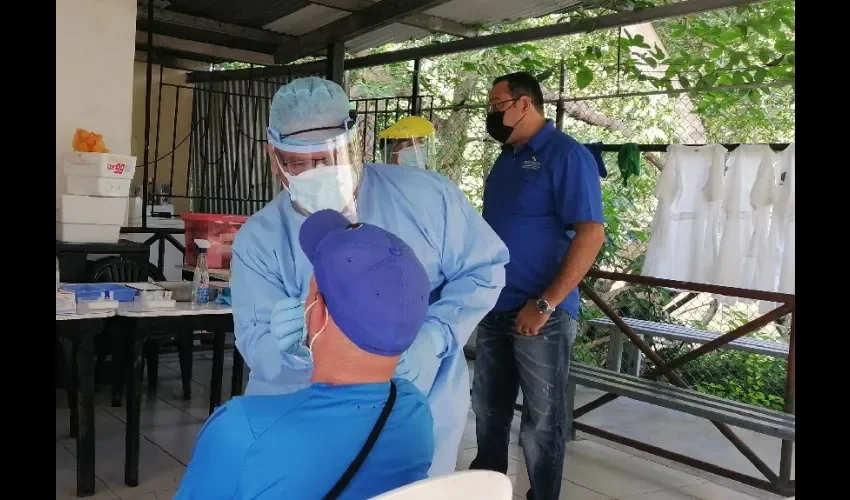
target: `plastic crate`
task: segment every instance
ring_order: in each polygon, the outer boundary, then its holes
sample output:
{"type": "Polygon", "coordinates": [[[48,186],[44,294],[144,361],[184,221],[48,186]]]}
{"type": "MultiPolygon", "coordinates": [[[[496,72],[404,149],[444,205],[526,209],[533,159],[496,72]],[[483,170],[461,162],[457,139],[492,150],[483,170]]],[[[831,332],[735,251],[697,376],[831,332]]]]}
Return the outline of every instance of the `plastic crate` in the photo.
{"type": "Polygon", "coordinates": [[[207,251],[207,266],[211,269],[229,269],[232,253],[232,245],[238,231],[247,220],[248,216],[215,214],[192,213],[180,215],[185,224],[185,240],[186,244],[185,261],[187,265],[193,266],[197,264],[198,248],[194,241],[199,238],[210,242],[210,247],[207,251]]]}

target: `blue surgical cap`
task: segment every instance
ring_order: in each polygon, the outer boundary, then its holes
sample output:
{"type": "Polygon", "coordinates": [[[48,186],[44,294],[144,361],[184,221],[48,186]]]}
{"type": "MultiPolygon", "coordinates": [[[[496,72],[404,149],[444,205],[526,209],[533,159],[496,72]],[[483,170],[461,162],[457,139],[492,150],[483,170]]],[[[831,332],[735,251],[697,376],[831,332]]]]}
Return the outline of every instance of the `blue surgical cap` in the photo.
{"type": "Polygon", "coordinates": [[[281,87],[274,96],[272,101],[269,118],[269,128],[281,136],[285,136],[303,130],[327,127],[338,127],[344,124],[349,117],[350,103],[347,95],[341,86],[334,82],[316,77],[308,77],[295,80],[281,87]]]}

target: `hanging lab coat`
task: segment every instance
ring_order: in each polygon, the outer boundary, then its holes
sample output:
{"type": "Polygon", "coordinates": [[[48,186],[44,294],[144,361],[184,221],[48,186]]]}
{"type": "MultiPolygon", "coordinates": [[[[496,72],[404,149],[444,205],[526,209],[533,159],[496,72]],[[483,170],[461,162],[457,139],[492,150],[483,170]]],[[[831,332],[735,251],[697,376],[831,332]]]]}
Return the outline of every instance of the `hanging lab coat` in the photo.
{"type": "Polygon", "coordinates": [[[708,282],[717,256],[719,242],[717,229],[723,188],[723,174],[726,149],[719,145],[694,146],[672,145],[667,148],[667,160],[656,187],[657,207],[643,268],[642,275],[683,281],[708,282]]]}
{"type": "MultiPolygon", "coordinates": [[[[741,145],[728,156],[724,195],[722,204],[720,229],[721,233],[720,246],[712,281],[716,284],[740,288],[753,288],[759,255],[765,251],[769,236],[770,212],[773,196],[775,155],[767,145],[741,145]]],[[[717,297],[729,306],[737,302],[737,297],[717,297]]]]}
{"type": "MultiPolygon", "coordinates": [[[[436,447],[430,475],[453,473],[470,404],[468,367],[462,349],[476,325],[496,302],[505,283],[505,266],[509,255],[506,246],[477,212],[457,187],[441,175],[414,167],[366,164],[357,201],[358,220],[381,227],[397,235],[411,247],[426,269],[433,291],[426,321],[436,322],[444,331],[449,350],[440,361],[435,382],[425,393],[433,415],[436,447]]],[[[236,344],[251,370],[246,394],[287,394],[310,384],[312,365],[306,360],[280,352],[276,339],[270,333],[269,321],[275,302],[287,297],[306,298],[313,270],[299,246],[299,230],[305,218],[293,210],[288,192],[284,190],[269,204],[250,218],[237,234],[233,247],[231,286],[232,290],[236,344]]]]}

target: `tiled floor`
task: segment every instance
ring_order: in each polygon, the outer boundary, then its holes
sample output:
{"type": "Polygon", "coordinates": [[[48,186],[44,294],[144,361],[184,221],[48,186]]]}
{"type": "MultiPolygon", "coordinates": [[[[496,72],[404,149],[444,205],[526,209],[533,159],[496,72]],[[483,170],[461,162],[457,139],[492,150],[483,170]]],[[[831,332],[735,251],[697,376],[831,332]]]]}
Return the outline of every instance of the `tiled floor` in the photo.
{"type": "MultiPolygon", "coordinates": [[[[209,354],[198,353],[195,360],[193,397],[191,401],[183,401],[180,386],[179,369],[176,356],[163,356],[160,363],[159,386],[155,394],[148,394],[142,408],[141,430],[140,485],[131,489],[123,484],[125,407],[111,408],[105,387],[98,396],[96,414],[96,460],[97,490],[94,499],[170,500],[181,479],[196,436],[207,414],[208,389],[211,365],[209,354]]],[[[695,474],[678,465],[672,467],[659,463],[660,458],[650,460],[627,448],[617,449],[585,438],[569,444],[561,498],[571,500],[728,500],[773,499],[777,497],[732,482],[695,474]]],[[[75,499],[76,472],[75,443],[68,433],[69,416],[63,391],[57,391],[56,428],[56,469],[57,499],[75,499]]],[[[521,450],[517,445],[518,417],[514,423],[509,453],[512,458],[508,473],[514,486],[515,498],[522,500],[529,485],[521,450]]],[[[474,417],[470,414],[458,460],[458,469],[467,469],[476,452],[474,417]]],[[[230,356],[225,365],[225,398],[229,398],[230,356]]]]}

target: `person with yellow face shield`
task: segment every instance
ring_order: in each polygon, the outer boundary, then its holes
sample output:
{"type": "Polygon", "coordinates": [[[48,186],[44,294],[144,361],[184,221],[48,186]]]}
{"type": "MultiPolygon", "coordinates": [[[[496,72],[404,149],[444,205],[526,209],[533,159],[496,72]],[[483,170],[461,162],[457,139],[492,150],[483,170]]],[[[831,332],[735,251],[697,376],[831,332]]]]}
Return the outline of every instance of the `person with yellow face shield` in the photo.
{"type": "Polygon", "coordinates": [[[432,123],[424,118],[417,116],[409,116],[400,120],[383,131],[379,135],[384,162],[388,164],[405,165],[423,168],[427,170],[436,171],[434,150],[435,144],[435,129],[432,123]]]}

